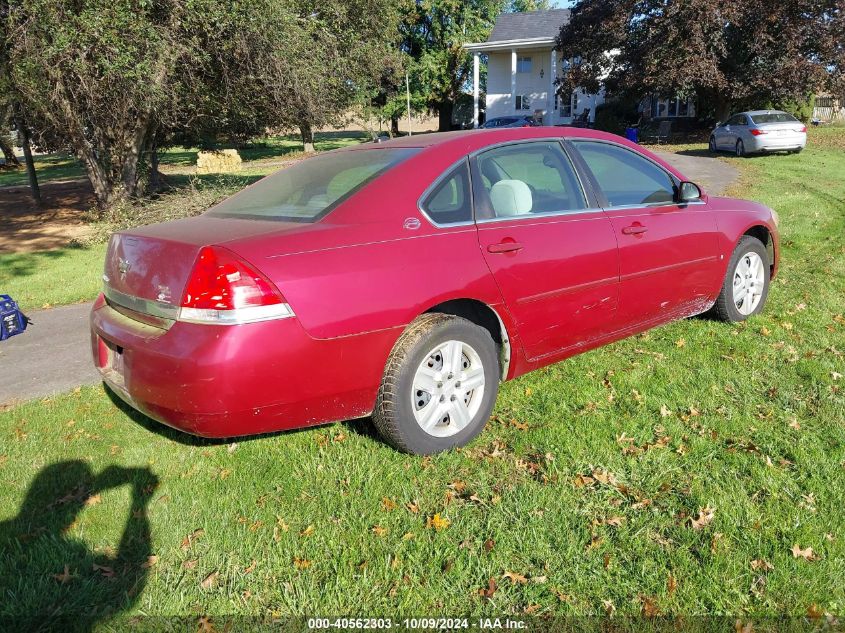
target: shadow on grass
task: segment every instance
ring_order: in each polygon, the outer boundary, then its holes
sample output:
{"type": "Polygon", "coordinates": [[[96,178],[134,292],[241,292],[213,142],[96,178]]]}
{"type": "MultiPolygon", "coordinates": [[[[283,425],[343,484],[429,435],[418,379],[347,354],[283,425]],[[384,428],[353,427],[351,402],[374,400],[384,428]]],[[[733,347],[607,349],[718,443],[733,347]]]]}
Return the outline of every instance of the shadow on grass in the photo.
{"type": "Polygon", "coordinates": [[[72,245],[65,248],[21,253],[0,253],[0,283],[7,279],[30,276],[36,273],[39,266],[47,262],[55,262],[66,258],[73,252],[86,249],[81,246],[72,245]]]}
{"type": "Polygon", "coordinates": [[[676,154],[686,156],[702,157],[711,158],[716,158],[719,156],[727,156],[731,154],[727,152],[721,152],[715,153],[711,152],[707,149],[687,149],[675,152],[676,154]]]}
{"type": "MultiPolygon", "coordinates": [[[[307,432],[324,425],[317,425],[294,429],[270,432],[247,436],[236,436],[228,438],[207,438],[193,435],[170,427],[152,419],[130,406],[105,383],[103,383],[104,390],[112,403],[134,422],[148,431],[169,440],[183,445],[197,447],[226,445],[234,442],[243,443],[281,436],[292,435],[307,432]]],[[[357,434],[382,442],[372,422],[370,417],[348,421],[345,424],[349,430],[357,434]]]]}
{"type": "Polygon", "coordinates": [[[0,629],[10,624],[9,630],[50,630],[91,631],[100,622],[132,607],[146,584],[148,559],[152,555],[151,532],[146,507],[159,481],[150,469],[112,466],[95,475],[87,463],[79,460],[69,460],[45,466],[32,481],[17,516],[0,523],[0,629]],[[125,524],[117,547],[92,552],[86,544],[68,535],[83,509],[103,492],[125,486],[131,487],[131,502],[125,512],[125,524]]]}

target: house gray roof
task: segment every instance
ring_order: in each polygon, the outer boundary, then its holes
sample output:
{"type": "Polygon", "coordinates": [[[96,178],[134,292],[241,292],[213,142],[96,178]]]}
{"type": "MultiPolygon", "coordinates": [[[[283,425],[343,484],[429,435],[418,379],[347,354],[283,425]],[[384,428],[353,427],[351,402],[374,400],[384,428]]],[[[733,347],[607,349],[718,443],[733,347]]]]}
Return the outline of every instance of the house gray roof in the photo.
{"type": "Polygon", "coordinates": [[[569,22],[570,13],[569,9],[552,9],[538,11],[500,14],[488,39],[487,43],[538,38],[556,38],[561,27],[569,22]]]}

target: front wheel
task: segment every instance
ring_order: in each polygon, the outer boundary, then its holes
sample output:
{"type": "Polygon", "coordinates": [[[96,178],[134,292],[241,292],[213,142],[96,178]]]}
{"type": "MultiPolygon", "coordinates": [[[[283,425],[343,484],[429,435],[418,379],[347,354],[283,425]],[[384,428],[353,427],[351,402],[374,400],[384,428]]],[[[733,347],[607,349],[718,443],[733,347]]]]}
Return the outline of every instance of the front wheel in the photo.
{"type": "Polygon", "coordinates": [[[718,319],[728,322],[736,322],[743,321],[761,312],[765,304],[769,290],[770,280],[770,264],[766,248],[758,239],[750,236],[742,236],[732,255],[719,297],[712,310],[718,319]]]}
{"type": "Polygon", "coordinates": [[[373,415],[375,426],[386,441],[398,449],[413,454],[432,454],[467,444],[482,431],[492,411],[497,396],[500,368],[496,345],[488,331],[461,317],[430,312],[416,319],[398,340],[388,359],[373,415]]]}

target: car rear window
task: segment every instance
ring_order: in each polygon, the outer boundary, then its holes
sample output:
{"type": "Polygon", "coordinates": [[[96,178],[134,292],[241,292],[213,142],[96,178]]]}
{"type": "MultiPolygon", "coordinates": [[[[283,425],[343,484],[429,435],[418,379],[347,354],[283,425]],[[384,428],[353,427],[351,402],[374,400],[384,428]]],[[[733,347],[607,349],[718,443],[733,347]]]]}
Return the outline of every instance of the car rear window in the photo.
{"type": "Polygon", "coordinates": [[[796,118],[789,114],[781,112],[775,113],[758,114],[750,116],[755,124],[776,123],[793,123],[798,122],[796,118]]]}
{"type": "Polygon", "coordinates": [[[417,152],[418,148],[386,148],[382,149],[334,152],[306,160],[268,176],[211,209],[208,216],[296,222],[314,222],[324,217],[351,195],[374,179],[417,152]]]}

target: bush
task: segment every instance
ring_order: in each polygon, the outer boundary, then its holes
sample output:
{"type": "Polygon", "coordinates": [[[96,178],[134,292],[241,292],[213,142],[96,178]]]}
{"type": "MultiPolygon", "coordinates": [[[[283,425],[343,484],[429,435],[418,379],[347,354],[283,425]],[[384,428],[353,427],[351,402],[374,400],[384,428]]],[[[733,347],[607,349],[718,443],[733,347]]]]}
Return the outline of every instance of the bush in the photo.
{"type": "Polygon", "coordinates": [[[150,199],[127,201],[101,213],[92,212],[88,218],[91,229],[84,241],[85,246],[106,241],[112,233],[120,230],[199,215],[212,206],[244,187],[243,178],[220,178],[211,182],[196,180],[191,180],[186,188],[164,193],[150,199]]]}
{"type": "Polygon", "coordinates": [[[620,135],[624,135],[625,129],[629,126],[637,122],[640,116],[638,112],[638,101],[627,98],[617,98],[608,101],[601,105],[597,106],[595,116],[595,128],[604,131],[620,135]]]}
{"type": "Polygon", "coordinates": [[[770,102],[764,107],[767,109],[781,110],[790,114],[802,122],[807,123],[811,122],[815,104],[815,97],[811,95],[806,101],[790,101],[770,102]]]}

